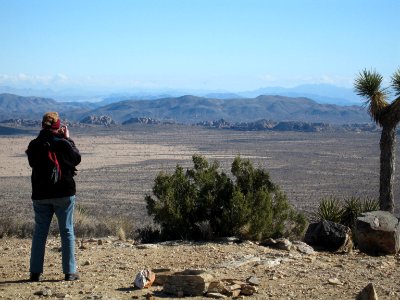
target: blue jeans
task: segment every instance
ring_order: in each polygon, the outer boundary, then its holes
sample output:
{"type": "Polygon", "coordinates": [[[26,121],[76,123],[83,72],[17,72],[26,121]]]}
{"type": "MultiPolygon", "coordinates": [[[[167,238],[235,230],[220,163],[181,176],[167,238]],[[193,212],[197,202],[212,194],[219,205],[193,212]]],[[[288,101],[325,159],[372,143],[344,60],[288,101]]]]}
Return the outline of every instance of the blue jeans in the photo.
{"type": "Polygon", "coordinates": [[[75,240],[73,224],[73,216],[75,201],[75,196],[69,196],[71,197],[56,198],[40,200],[33,200],[33,206],[35,217],[35,227],[32,242],[30,265],[30,273],[43,273],[43,268],[46,242],[52,218],[54,214],[56,214],[58,222],[61,239],[62,253],[62,266],[64,274],[69,274],[76,273],[75,250],[75,240]]]}

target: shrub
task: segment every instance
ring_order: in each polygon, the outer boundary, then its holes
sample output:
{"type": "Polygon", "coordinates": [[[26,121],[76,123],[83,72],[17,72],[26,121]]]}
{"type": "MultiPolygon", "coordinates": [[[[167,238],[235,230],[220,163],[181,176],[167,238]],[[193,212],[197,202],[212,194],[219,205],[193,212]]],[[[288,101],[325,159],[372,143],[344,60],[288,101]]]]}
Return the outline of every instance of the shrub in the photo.
{"type": "Polygon", "coordinates": [[[363,201],[362,199],[355,197],[351,197],[340,202],[336,197],[329,197],[321,200],[317,211],[315,215],[318,221],[325,219],[331,221],[342,224],[349,227],[353,230],[355,226],[357,218],[364,212],[379,210],[379,201],[372,199],[366,199],[363,201]]]}
{"type": "Polygon", "coordinates": [[[225,173],[220,171],[218,162],[209,163],[204,157],[196,155],[192,157],[194,167],[185,171],[178,165],[172,174],[160,173],[155,179],[153,190],[154,197],[149,195],[145,197],[148,213],[160,227],[161,237],[165,239],[209,239],[219,237],[236,235],[255,240],[259,240],[269,237],[287,236],[294,233],[298,235],[303,233],[306,223],[305,217],[294,211],[283,192],[274,184],[270,180],[269,175],[265,170],[254,168],[251,162],[237,157],[233,161],[231,169],[233,180],[225,173]]]}

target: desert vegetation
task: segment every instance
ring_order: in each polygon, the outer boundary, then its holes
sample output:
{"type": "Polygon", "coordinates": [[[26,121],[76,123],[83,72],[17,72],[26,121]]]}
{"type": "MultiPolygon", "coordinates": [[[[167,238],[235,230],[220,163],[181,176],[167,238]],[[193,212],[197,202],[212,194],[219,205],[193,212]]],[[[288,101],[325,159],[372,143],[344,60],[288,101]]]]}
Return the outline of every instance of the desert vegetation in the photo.
{"type": "Polygon", "coordinates": [[[388,88],[382,88],[383,76],[374,71],[363,70],[355,80],[355,89],[359,95],[365,97],[369,113],[376,123],[382,127],[380,143],[380,186],[379,190],[380,194],[380,209],[394,212],[394,197],[393,193],[394,177],[394,172],[396,133],[396,128],[400,120],[400,69],[393,74],[391,81],[391,87],[395,92],[396,98],[391,103],[387,102],[388,94],[388,88]]]}
{"type": "Polygon", "coordinates": [[[305,229],[307,223],[305,217],[292,208],[283,192],[270,179],[268,172],[263,169],[255,168],[249,159],[245,160],[238,156],[234,160],[231,167],[232,179],[227,173],[219,171],[219,161],[210,163],[202,156],[195,155],[192,159],[194,167],[185,171],[178,165],[173,174],[161,173],[157,175],[153,189],[154,197],[146,195],[147,210],[161,228],[160,236],[165,239],[207,239],[231,236],[241,236],[247,239],[260,240],[270,237],[279,237],[293,235],[300,236],[305,229]]]}
{"type": "Polygon", "coordinates": [[[313,215],[313,219],[317,221],[327,220],[347,226],[353,230],[354,230],[357,217],[359,217],[362,213],[367,212],[379,210],[379,201],[374,199],[367,198],[363,199],[356,197],[352,197],[341,200],[337,197],[331,196],[321,200],[316,211],[313,215]]]}

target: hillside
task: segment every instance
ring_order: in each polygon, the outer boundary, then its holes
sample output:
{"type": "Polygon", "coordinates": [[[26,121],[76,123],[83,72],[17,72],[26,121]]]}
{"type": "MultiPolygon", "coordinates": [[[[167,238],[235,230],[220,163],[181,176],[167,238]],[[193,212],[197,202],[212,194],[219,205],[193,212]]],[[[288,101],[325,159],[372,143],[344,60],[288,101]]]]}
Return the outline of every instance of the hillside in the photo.
{"type": "Polygon", "coordinates": [[[190,95],[152,100],[126,100],[95,108],[97,104],[85,103],[58,102],[50,98],[25,97],[9,94],[0,94],[0,121],[12,118],[19,118],[40,119],[45,111],[54,110],[59,111],[65,119],[78,121],[91,116],[109,116],[115,121],[121,123],[130,119],[143,117],[157,119],[163,121],[171,121],[194,124],[203,121],[210,121],[222,119],[231,122],[248,122],[263,119],[277,121],[323,122],[335,124],[356,123],[365,123],[371,121],[364,108],[357,106],[342,106],[326,104],[320,104],[307,98],[295,98],[280,96],[259,96],[255,98],[220,99],[191,96],[190,95]]]}
{"type": "Polygon", "coordinates": [[[0,95],[0,121],[13,118],[36,119],[40,119],[45,111],[57,111],[65,115],[66,118],[76,119],[76,115],[79,115],[95,107],[95,104],[86,103],[64,102],[59,102],[51,98],[33,97],[26,97],[5,93],[0,95]]]}
{"type": "Polygon", "coordinates": [[[369,122],[370,119],[365,110],[359,106],[343,106],[323,104],[319,104],[307,98],[294,98],[279,96],[259,96],[255,98],[225,99],[216,99],[199,97],[187,95],[175,98],[166,98],[150,101],[127,100],[107,105],[88,112],[93,115],[108,115],[118,122],[122,122],[134,117],[146,117],[163,120],[173,120],[184,123],[196,123],[200,121],[210,121],[220,119],[237,122],[245,122],[263,119],[278,121],[294,121],[340,123],[362,123],[369,122]]]}

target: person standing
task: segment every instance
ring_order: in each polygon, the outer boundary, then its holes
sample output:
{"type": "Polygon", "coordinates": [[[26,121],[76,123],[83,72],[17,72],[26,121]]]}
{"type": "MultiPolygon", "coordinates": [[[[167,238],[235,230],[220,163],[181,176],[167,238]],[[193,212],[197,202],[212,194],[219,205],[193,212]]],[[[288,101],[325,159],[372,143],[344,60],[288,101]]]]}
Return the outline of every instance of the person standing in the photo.
{"type": "Polygon", "coordinates": [[[37,137],[30,142],[26,153],[28,157],[29,164],[32,169],[31,181],[32,185],[32,197],[35,225],[32,241],[30,264],[30,281],[40,281],[43,270],[46,242],[52,218],[55,213],[58,222],[61,239],[62,261],[62,268],[65,275],[65,280],[70,281],[79,279],[75,258],[75,239],[73,223],[73,215],[75,203],[76,186],[73,178],[76,174],[76,167],[81,161],[81,156],[71,137],[67,126],[61,126],[59,115],[57,112],[48,112],[44,114],[42,121],[42,129],[37,137]],[[49,173],[49,164],[52,168],[49,173]]]}

